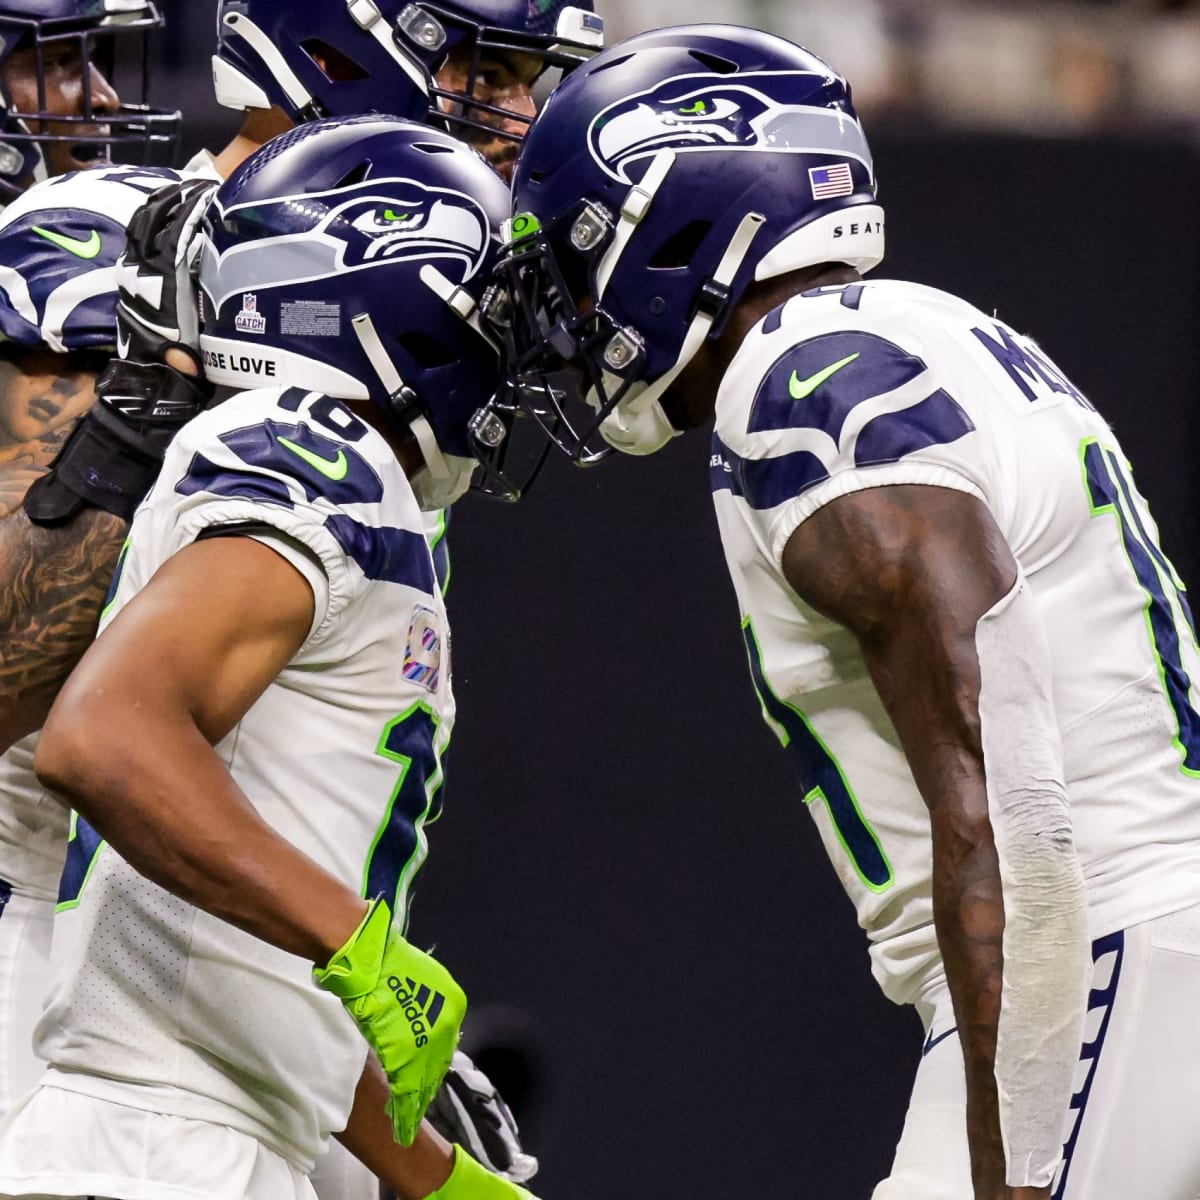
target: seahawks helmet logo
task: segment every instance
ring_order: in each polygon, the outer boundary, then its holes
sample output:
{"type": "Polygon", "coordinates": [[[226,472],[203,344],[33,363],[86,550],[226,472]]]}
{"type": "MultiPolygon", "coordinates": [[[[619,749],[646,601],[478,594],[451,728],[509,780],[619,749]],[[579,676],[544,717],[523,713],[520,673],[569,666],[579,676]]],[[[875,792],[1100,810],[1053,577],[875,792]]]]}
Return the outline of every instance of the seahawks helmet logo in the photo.
{"type": "Polygon", "coordinates": [[[242,205],[219,211],[213,217],[214,234],[205,241],[201,265],[201,280],[218,309],[230,295],[310,281],[405,260],[437,262],[442,272],[460,284],[477,273],[486,255],[490,233],[488,217],[474,198],[453,190],[429,187],[411,179],[373,180],[353,188],[242,205]],[[251,240],[241,239],[222,253],[222,226],[236,221],[244,207],[246,220],[283,233],[251,240]]]}
{"type": "Polygon", "coordinates": [[[656,153],[666,148],[681,153],[717,150],[751,150],[782,153],[835,154],[862,162],[868,185],[872,177],[870,152],[857,119],[843,111],[775,98],[794,89],[799,72],[739,73],[737,82],[714,79],[712,74],[676,76],[647,91],[629,96],[601,111],[591,123],[589,141],[592,155],[608,175],[633,183],[656,153]]]}

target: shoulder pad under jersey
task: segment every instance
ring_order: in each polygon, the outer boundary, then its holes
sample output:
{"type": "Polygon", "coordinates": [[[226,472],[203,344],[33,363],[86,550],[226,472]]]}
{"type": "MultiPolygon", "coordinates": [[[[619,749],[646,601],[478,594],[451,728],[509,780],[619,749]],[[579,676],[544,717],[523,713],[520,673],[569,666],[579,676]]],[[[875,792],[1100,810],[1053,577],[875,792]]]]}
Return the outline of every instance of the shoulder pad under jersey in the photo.
{"type": "Polygon", "coordinates": [[[56,352],[115,348],[116,262],[125,246],[127,224],[138,207],[155,191],[184,177],[166,168],[115,166],[64,174],[29,189],[0,213],[0,339],[31,347],[43,345],[56,352]]]}

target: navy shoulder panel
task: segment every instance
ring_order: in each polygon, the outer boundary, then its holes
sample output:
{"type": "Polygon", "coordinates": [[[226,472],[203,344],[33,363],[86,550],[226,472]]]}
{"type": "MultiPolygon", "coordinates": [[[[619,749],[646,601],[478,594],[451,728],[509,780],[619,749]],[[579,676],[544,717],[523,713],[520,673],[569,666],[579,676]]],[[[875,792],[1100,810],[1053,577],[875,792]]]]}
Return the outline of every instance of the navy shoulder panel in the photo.
{"type": "Polygon", "coordinates": [[[56,351],[115,347],[116,289],[114,267],[125,246],[127,222],[150,193],[181,178],[175,171],[124,167],[74,173],[52,179],[26,192],[0,216],[0,336],[26,346],[45,345],[56,351]]]}

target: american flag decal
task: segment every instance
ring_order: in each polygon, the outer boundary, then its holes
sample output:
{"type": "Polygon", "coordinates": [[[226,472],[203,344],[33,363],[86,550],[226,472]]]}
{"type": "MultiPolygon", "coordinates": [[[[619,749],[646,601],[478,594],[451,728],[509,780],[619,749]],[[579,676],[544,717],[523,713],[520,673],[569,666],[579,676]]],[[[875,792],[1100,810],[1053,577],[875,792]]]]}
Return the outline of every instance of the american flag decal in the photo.
{"type": "Polygon", "coordinates": [[[839,163],[834,165],[810,168],[809,172],[810,182],[813,198],[818,200],[849,195],[855,191],[849,163],[839,163]]]}

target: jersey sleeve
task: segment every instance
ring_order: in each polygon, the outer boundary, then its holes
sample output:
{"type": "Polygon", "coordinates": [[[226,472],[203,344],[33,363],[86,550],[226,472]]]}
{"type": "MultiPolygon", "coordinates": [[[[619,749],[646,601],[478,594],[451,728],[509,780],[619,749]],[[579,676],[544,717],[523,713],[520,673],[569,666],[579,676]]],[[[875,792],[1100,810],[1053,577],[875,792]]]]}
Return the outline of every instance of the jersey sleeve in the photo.
{"type": "MultiPolygon", "coordinates": [[[[747,378],[748,372],[735,370],[721,389],[712,459],[714,491],[727,487],[751,509],[776,564],[789,537],[802,522],[833,499],[860,490],[890,484],[922,484],[953,488],[986,499],[986,470],[977,459],[976,427],[965,407],[946,385],[929,356],[873,331],[860,328],[821,333],[796,342],[784,337],[764,373],[747,378]]],[[[773,343],[764,338],[763,351],[773,343]]]]}
{"type": "MultiPolygon", "coordinates": [[[[317,611],[307,648],[311,650],[326,641],[339,616],[372,580],[388,580],[433,596],[436,585],[429,547],[420,528],[395,528],[380,517],[385,482],[369,454],[296,415],[274,408],[275,416],[263,418],[263,406],[271,407],[268,395],[248,392],[208,411],[185,427],[171,445],[162,473],[138,514],[132,532],[136,546],[142,521],[148,531],[161,530],[160,559],[223,527],[243,527],[289,559],[312,584],[317,611]]],[[[397,465],[399,485],[408,487],[397,465]]]]}
{"type": "Polygon", "coordinates": [[[45,346],[58,353],[84,349],[115,350],[116,261],[124,250],[128,223],[134,212],[154,190],[180,179],[178,173],[162,169],[117,167],[67,174],[32,187],[0,214],[0,338],[26,347],[45,346]]]}
{"type": "Polygon", "coordinates": [[[267,524],[252,521],[247,523],[210,525],[198,535],[198,539],[208,539],[220,536],[244,536],[256,541],[270,549],[283,558],[305,579],[313,596],[313,617],[304,645],[310,644],[322,627],[329,608],[329,584],[324,565],[305,544],[267,524]]]}

